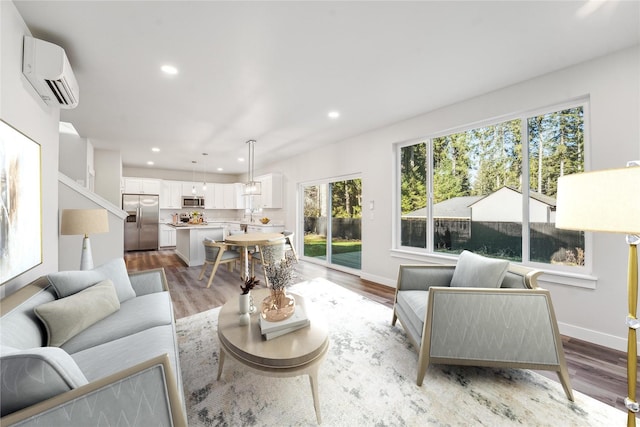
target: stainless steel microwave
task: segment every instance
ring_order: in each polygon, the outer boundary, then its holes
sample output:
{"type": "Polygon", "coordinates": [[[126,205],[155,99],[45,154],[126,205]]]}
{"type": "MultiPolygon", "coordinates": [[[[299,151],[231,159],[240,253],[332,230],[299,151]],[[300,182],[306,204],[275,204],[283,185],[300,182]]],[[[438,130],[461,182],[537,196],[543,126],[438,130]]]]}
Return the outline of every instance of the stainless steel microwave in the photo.
{"type": "Polygon", "coordinates": [[[182,199],[182,207],[185,208],[204,208],[205,204],[204,198],[203,197],[193,196],[183,196],[182,199]]]}

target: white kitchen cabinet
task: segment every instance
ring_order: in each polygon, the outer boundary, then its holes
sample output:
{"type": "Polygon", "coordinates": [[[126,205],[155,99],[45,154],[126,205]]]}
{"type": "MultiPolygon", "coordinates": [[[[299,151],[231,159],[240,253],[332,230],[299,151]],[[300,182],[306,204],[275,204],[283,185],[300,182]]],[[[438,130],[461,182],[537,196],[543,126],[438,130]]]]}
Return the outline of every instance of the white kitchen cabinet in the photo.
{"type": "Polygon", "coordinates": [[[246,203],[245,204],[246,196],[244,195],[245,185],[242,183],[237,183],[233,184],[230,185],[233,185],[235,197],[235,209],[245,209],[246,203]]]}
{"type": "MultiPolygon", "coordinates": [[[[244,184],[238,183],[233,183],[231,184],[221,184],[222,188],[222,204],[221,208],[225,209],[244,209],[244,195],[243,197],[244,184]]],[[[216,188],[216,193],[218,193],[218,188],[216,188]]],[[[220,208],[217,204],[216,208],[220,208]]]]}
{"type": "Polygon", "coordinates": [[[182,209],[182,181],[173,181],[163,180],[162,183],[160,197],[160,209],[182,209]]]}
{"type": "Polygon", "coordinates": [[[176,230],[174,227],[164,224],[160,224],[159,231],[159,247],[169,247],[176,246],[176,230]]]}
{"type": "Polygon", "coordinates": [[[280,233],[284,231],[284,225],[278,225],[268,224],[264,225],[256,224],[251,224],[247,226],[247,233],[253,233],[257,232],[268,233],[280,233]]]}
{"type": "Polygon", "coordinates": [[[254,179],[261,182],[261,196],[256,196],[255,201],[257,207],[264,208],[283,208],[283,190],[282,175],[278,173],[271,173],[265,175],[259,176],[254,179]]]}
{"type": "Polygon", "coordinates": [[[223,184],[223,191],[224,194],[223,199],[223,209],[234,209],[236,205],[236,200],[235,187],[231,184],[223,184]]]}
{"type": "Polygon", "coordinates": [[[199,182],[183,181],[182,184],[182,196],[193,196],[193,188],[195,187],[196,192],[195,195],[199,197],[204,197],[204,192],[202,188],[202,186],[203,182],[199,182]]]}
{"type": "Polygon", "coordinates": [[[161,180],[157,179],[144,178],[130,177],[124,177],[124,193],[139,194],[161,194],[161,180]]]}
{"type": "Polygon", "coordinates": [[[211,183],[208,183],[207,186],[206,190],[204,191],[205,205],[205,209],[214,209],[216,208],[215,201],[215,184],[211,183]]]}
{"type": "MultiPolygon", "coordinates": [[[[212,184],[213,192],[213,209],[224,209],[224,188],[225,184],[219,183],[212,184]]],[[[205,204],[207,201],[205,198],[205,204]]]]}

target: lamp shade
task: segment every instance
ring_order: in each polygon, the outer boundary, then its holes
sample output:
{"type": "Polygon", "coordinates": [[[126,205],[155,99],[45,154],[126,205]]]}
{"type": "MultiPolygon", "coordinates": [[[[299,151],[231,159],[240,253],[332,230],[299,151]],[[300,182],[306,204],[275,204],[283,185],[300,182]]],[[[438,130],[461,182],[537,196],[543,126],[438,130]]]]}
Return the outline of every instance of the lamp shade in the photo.
{"type": "Polygon", "coordinates": [[[558,181],[556,207],[556,227],[564,229],[631,234],[640,234],[640,166],[598,171],[562,176],[558,181]]]}
{"type": "Polygon", "coordinates": [[[85,235],[109,232],[107,210],[105,209],[64,209],[62,212],[60,235],[85,235]]]}

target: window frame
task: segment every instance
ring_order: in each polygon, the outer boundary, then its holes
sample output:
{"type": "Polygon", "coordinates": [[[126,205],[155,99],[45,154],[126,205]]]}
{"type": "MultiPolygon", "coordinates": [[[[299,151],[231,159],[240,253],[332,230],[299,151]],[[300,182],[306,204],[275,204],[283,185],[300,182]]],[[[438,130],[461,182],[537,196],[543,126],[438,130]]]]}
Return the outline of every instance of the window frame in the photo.
{"type": "MultiPolygon", "coordinates": [[[[392,256],[415,261],[426,261],[441,264],[455,262],[459,256],[434,251],[433,190],[433,139],[497,124],[516,119],[520,120],[520,135],[522,143],[522,186],[528,196],[530,191],[529,144],[528,119],[534,117],[571,108],[583,107],[584,171],[591,171],[590,138],[590,97],[582,97],[573,100],[487,119],[431,133],[425,136],[400,142],[394,143],[394,170],[392,209],[392,256]],[[426,143],[427,196],[426,219],[427,240],[425,248],[402,246],[401,235],[401,171],[402,148],[421,143],[426,143]]],[[[592,275],[593,267],[593,234],[585,231],[585,264],[581,266],[570,266],[530,261],[529,197],[522,198],[522,261],[517,264],[541,270],[545,273],[540,279],[548,282],[595,289],[597,278],[592,275]]]]}

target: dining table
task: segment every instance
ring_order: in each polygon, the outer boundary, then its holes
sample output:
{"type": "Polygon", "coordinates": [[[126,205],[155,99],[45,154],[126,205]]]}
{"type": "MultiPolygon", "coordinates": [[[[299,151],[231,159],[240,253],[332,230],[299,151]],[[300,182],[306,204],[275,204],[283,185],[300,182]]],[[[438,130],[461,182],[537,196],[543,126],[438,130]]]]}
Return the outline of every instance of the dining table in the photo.
{"type": "Polygon", "coordinates": [[[256,232],[254,233],[247,233],[230,235],[226,237],[225,242],[228,245],[242,247],[241,258],[242,256],[243,270],[243,274],[242,278],[245,279],[249,276],[249,248],[269,243],[280,239],[284,239],[284,235],[281,233],[268,233],[256,232]]]}

